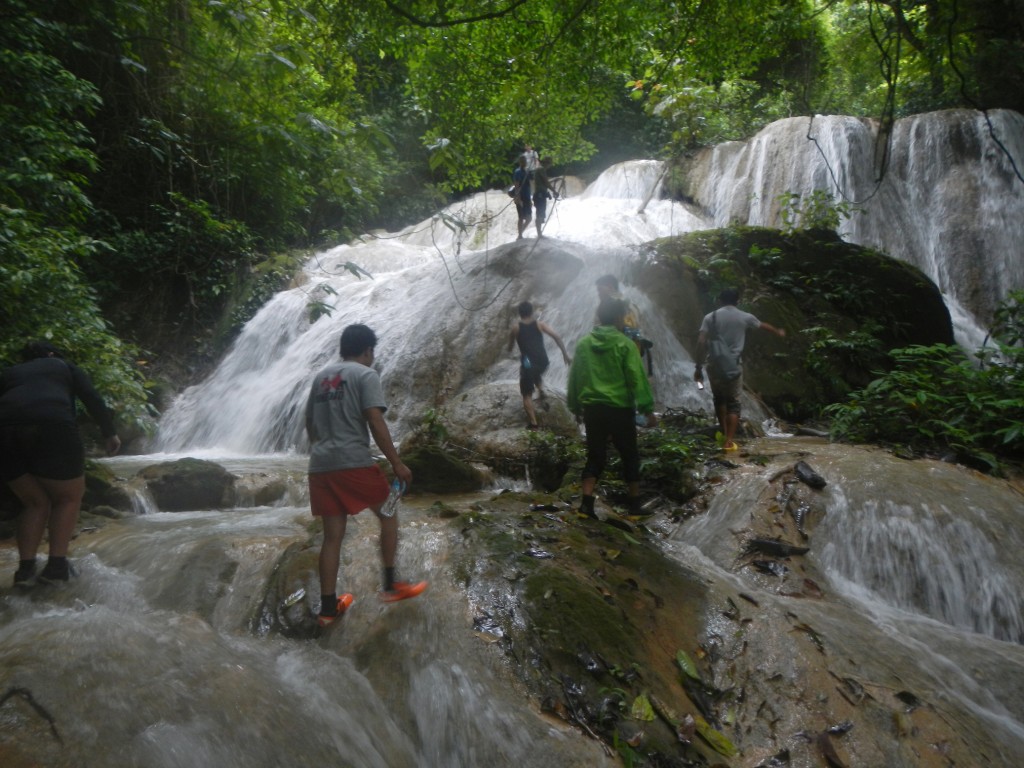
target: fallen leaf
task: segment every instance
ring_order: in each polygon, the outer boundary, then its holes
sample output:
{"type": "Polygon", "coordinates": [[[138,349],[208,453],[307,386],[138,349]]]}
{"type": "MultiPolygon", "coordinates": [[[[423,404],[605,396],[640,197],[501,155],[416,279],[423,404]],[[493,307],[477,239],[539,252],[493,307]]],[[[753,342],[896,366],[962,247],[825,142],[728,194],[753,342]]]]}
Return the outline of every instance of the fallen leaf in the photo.
{"type": "Polygon", "coordinates": [[[682,671],[688,676],[699,681],[701,680],[700,676],[694,663],[684,651],[678,649],[676,659],[682,671]]]}
{"type": "Polygon", "coordinates": [[[641,721],[653,721],[656,715],[650,702],[646,695],[642,693],[635,698],[631,708],[631,716],[635,719],[641,721]]]}

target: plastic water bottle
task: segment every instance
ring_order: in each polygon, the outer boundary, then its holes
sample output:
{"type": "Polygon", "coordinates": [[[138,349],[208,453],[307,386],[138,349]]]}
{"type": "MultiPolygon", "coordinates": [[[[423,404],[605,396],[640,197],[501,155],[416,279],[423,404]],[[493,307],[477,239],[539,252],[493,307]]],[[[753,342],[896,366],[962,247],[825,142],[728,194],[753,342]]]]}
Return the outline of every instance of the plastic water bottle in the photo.
{"type": "Polygon", "coordinates": [[[528,356],[524,355],[522,359],[522,364],[525,369],[530,369],[531,367],[531,362],[528,356]]]}
{"type": "Polygon", "coordinates": [[[389,518],[394,516],[398,508],[400,499],[406,488],[405,484],[396,478],[391,484],[391,489],[388,497],[381,509],[380,514],[384,517],[389,518]]]}

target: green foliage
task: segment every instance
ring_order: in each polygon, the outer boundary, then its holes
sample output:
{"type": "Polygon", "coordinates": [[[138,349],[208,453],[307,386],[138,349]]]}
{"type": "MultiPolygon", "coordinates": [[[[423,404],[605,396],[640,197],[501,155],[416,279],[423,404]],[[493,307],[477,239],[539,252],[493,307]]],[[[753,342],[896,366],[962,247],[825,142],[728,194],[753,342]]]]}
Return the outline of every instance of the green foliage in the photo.
{"type": "Polygon", "coordinates": [[[792,192],[779,195],[778,200],[783,231],[789,233],[799,230],[823,229],[838,232],[840,226],[843,221],[850,218],[857,209],[845,200],[837,200],[825,190],[815,189],[808,196],[792,192]]]}
{"type": "Polygon", "coordinates": [[[633,98],[646,101],[649,113],[672,125],[672,138],[667,150],[674,155],[693,147],[749,136],[770,122],[792,114],[800,102],[797,94],[806,93],[816,76],[822,51],[821,24],[806,3],[771,2],[754,4],[729,0],[714,4],[690,3],[673,7],[675,29],[684,29],[683,36],[653,36],[646,50],[648,58],[642,77],[630,77],[626,84],[633,98]]]}
{"type": "Polygon", "coordinates": [[[693,496],[696,490],[695,468],[702,463],[711,445],[707,436],[696,434],[683,434],[673,428],[640,429],[638,439],[641,458],[641,473],[645,486],[657,488],[666,497],[683,502],[693,496]]]}
{"type": "Polygon", "coordinates": [[[420,429],[424,436],[430,441],[437,444],[444,444],[448,438],[448,431],[441,421],[440,416],[436,409],[431,408],[426,411],[421,422],[420,429]]]}
{"type": "Polygon", "coordinates": [[[170,319],[177,323],[188,323],[188,330],[213,321],[241,276],[257,263],[258,258],[253,237],[242,223],[218,218],[208,205],[172,193],[168,206],[152,206],[153,223],[149,228],[120,232],[108,238],[109,250],[85,261],[85,268],[105,303],[131,304],[130,294],[141,292],[150,293],[149,304],[164,303],[170,319]]]}
{"type": "Polygon", "coordinates": [[[92,376],[97,388],[124,421],[143,423],[147,415],[147,382],[135,366],[137,351],[119,341],[100,314],[95,296],[77,265],[103,246],[76,228],[89,214],[89,201],[82,188],[86,173],[95,167],[95,157],[88,148],[86,136],[76,116],[97,106],[94,90],[69,72],[45,50],[60,31],[56,26],[34,18],[22,3],[10,2],[0,28],[0,71],[5,83],[5,96],[0,108],[0,298],[0,363],[19,363],[18,350],[30,339],[49,339],[92,376]]]}
{"type": "Polygon", "coordinates": [[[1020,344],[1020,330],[1024,321],[1024,293],[1018,292],[1011,295],[1000,311],[1001,326],[1007,336],[995,339],[995,350],[984,350],[977,355],[983,365],[974,362],[957,347],[942,345],[892,350],[893,369],[850,396],[848,401],[828,407],[825,411],[833,418],[831,432],[835,438],[855,442],[879,442],[906,446],[918,452],[951,447],[963,458],[981,462],[992,468],[998,467],[998,455],[1021,455],[1024,451],[1024,351],[1020,344]]]}
{"type": "Polygon", "coordinates": [[[31,339],[48,339],[90,374],[97,388],[122,421],[145,427],[148,423],[147,389],[150,385],[135,364],[139,352],[118,339],[101,316],[94,297],[73,260],[96,247],[94,242],[69,229],[37,227],[22,213],[0,206],[0,364],[8,365],[20,362],[19,351],[31,339]]]}
{"type": "Polygon", "coordinates": [[[853,2],[824,4],[820,18],[825,51],[822,74],[814,89],[816,111],[880,116],[890,114],[897,116],[951,107],[968,106],[986,108],[998,106],[1020,110],[1024,103],[1019,85],[1024,74],[1024,34],[1019,24],[1006,24],[1007,5],[999,0],[977,0],[968,4],[954,0],[933,0],[904,3],[876,3],[859,0],[853,2]]]}
{"type": "Polygon", "coordinates": [[[821,326],[802,329],[801,333],[812,339],[804,360],[805,369],[810,372],[822,391],[819,396],[821,400],[826,402],[844,398],[850,394],[850,382],[862,382],[866,372],[880,370],[887,360],[880,334],[883,329],[877,322],[869,321],[861,327],[846,333],[840,333],[821,326]]]}

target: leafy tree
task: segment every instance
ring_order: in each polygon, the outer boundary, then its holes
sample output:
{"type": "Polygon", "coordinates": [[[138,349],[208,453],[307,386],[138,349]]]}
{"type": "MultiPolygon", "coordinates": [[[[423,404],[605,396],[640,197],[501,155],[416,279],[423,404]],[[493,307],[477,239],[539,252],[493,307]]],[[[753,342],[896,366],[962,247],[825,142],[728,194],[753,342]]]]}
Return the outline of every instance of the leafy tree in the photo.
{"type": "Polygon", "coordinates": [[[96,384],[124,418],[141,419],[145,412],[144,380],[131,363],[134,352],[115,336],[100,315],[93,294],[77,266],[77,260],[103,246],[77,230],[91,208],[83,189],[86,176],[96,165],[78,114],[95,109],[98,101],[90,85],[74,77],[46,52],[50,37],[59,31],[52,25],[33,17],[25,4],[10,1],[0,27],[0,74],[7,87],[0,111],[0,219],[0,358],[6,365],[18,361],[18,351],[30,338],[49,338],[93,374],[96,384]]]}

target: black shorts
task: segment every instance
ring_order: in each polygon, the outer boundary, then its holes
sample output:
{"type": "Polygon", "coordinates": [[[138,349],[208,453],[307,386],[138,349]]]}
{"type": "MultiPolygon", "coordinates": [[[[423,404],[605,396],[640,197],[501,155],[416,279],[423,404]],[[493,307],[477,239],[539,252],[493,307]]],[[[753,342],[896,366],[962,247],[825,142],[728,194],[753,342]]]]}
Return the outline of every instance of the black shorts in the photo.
{"type": "Polygon", "coordinates": [[[520,220],[527,219],[532,219],[532,208],[531,197],[527,194],[516,200],[517,213],[520,220]]]}
{"type": "Polygon", "coordinates": [[[520,365],[520,378],[519,380],[521,396],[526,397],[532,395],[535,389],[542,386],[542,377],[549,366],[549,362],[546,361],[538,365],[532,361],[530,369],[520,365]]]}
{"type": "Polygon", "coordinates": [[[60,422],[44,422],[36,424],[0,426],[0,481],[9,482],[27,474],[46,479],[57,480],[72,480],[84,474],[84,446],[77,427],[74,423],[60,422]]]}

